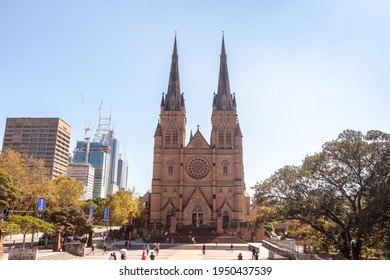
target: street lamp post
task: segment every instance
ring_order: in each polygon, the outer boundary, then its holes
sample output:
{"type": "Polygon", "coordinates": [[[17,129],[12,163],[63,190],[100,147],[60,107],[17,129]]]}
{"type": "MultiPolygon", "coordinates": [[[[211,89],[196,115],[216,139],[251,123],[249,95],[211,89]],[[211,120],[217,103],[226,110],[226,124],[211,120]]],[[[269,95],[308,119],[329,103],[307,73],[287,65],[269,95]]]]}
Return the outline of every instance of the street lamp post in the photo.
{"type": "Polygon", "coordinates": [[[351,260],[355,260],[356,259],[354,251],[354,249],[356,245],[357,241],[353,239],[352,239],[350,243],[351,255],[351,260]]]}

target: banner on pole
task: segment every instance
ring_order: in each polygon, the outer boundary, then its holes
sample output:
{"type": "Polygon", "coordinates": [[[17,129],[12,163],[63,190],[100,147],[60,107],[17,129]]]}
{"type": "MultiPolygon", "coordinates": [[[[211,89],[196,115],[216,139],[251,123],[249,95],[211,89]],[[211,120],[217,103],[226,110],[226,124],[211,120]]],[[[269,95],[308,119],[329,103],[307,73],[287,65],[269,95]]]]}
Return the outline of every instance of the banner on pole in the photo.
{"type": "Polygon", "coordinates": [[[37,201],[37,210],[39,211],[43,211],[45,209],[46,205],[46,199],[44,198],[38,198],[37,201]]]}
{"type": "Polygon", "coordinates": [[[104,207],[104,220],[103,218],[104,222],[108,222],[109,212],[109,207],[104,207]]]}

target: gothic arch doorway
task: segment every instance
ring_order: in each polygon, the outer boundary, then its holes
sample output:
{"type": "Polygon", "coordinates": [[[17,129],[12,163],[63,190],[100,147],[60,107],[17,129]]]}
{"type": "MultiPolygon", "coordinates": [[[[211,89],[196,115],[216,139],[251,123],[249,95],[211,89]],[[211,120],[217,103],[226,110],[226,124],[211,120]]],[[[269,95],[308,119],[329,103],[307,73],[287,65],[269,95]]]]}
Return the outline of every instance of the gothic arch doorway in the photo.
{"type": "Polygon", "coordinates": [[[169,225],[171,224],[172,211],[170,210],[169,209],[166,215],[166,224],[169,225]]]}
{"type": "Polygon", "coordinates": [[[198,204],[196,204],[193,209],[192,212],[192,224],[195,225],[199,225],[203,224],[203,212],[202,207],[198,204]]]}
{"type": "Polygon", "coordinates": [[[223,223],[228,223],[229,221],[229,213],[226,211],[224,211],[223,214],[223,223]]]}

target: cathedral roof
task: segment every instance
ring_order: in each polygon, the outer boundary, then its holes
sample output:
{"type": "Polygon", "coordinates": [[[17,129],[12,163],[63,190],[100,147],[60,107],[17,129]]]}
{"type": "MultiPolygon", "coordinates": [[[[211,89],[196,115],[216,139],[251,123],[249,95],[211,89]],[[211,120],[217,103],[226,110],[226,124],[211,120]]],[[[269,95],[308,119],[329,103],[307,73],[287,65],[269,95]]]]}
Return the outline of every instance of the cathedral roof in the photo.
{"type": "MultiPolygon", "coordinates": [[[[195,134],[191,137],[190,136],[190,141],[187,145],[186,147],[189,148],[210,148],[210,146],[199,130],[199,128],[198,128],[195,134]]],[[[192,136],[192,132],[191,130],[191,134],[192,136]]]]}

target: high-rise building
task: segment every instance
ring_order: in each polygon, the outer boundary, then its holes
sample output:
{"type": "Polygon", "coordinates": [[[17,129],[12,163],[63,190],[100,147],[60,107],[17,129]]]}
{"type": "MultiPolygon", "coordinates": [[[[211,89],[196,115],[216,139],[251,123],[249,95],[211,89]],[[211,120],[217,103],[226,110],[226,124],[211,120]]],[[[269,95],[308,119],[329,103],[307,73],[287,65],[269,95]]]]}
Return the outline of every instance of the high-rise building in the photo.
{"type": "Polygon", "coordinates": [[[149,224],[158,225],[173,229],[179,226],[205,226],[215,227],[221,233],[229,227],[234,231],[241,232],[248,225],[250,200],[245,188],[242,138],[243,138],[237,116],[237,106],[235,94],[231,94],[224,39],[222,41],[218,86],[217,93],[214,93],[211,116],[211,137],[209,143],[198,128],[195,134],[190,136],[189,142],[186,144],[186,107],[183,95],[180,90],[177,44],[175,37],[167,93],[161,97],[160,116],[154,135],[153,169],[152,188],[150,199],[149,224]]]}
{"type": "Polygon", "coordinates": [[[109,130],[108,134],[104,136],[106,143],[106,144],[110,146],[111,155],[110,162],[109,181],[107,193],[112,194],[116,193],[119,189],[117,181],[117,172],[118,158],[119,146],[119,142],[115,136],[115,134],[113,130],[109,130]]]}
{"type": "Polygon", "coordinates": [[[71,130],[71,126],[61,119],[59,118],[7,118],[4,137],[3,147],[3,151],[10,149],[44,160],[50,176],[51,178],[55,178],[59,175],[67,173],[68,158],[71,130]]]}
{"type": "Polygon", "coordinates": [[[74,152],[73,162],[78,163],[83,163],[88,162],[93,166],[95,170],[94,181],[93,194],[93,198],[105,198],[107,194],[109,180],[110,158],[110,147],[100,142],[91,142],[88,146],[88,141],[77,141],[76,149],[75,147],[74,152]]]}
{"type": "Polygon", "coordinates": [[[83,197],[81,197],[85,200],[94,198],[93,197],[94,177],[95,172],[95,168],[89,163],[85,163],[79,162],[81,163],[72,162],[74,163],[69,163],[67,170],[67,176],[78,180],[83,183],[84,188],[83,193],[83,197]]]}
{"type": "Polygon", "coordinates": [[[117,184],[119,187],[124,189],[127,190],[127,186],[128,170],[128,164],[126,160],[124,159],[123,154],[119,153],[118,157],[118,161],[117,180],[117,184]]]}

